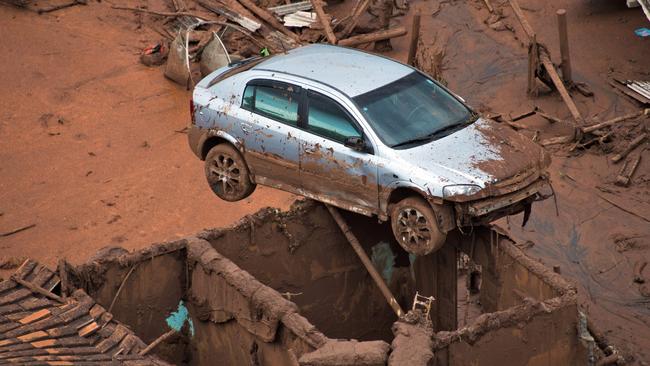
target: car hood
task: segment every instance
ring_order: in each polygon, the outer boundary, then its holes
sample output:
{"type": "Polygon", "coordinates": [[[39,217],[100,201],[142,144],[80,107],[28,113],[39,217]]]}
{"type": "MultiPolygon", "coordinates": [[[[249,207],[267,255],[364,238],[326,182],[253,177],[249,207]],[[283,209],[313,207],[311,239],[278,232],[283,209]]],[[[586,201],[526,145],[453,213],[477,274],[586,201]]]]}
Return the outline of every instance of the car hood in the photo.
{"type": "Polygon", "coordinates": [[[479,118],[476,122],[447,136],[429,143],[407,149],[394,151],[404,162],[416,167],[422,174],[435,177],[444,184],[474,184],[482,188],[525,174],[529,176],[534,173],[540,174],[550,163],[549,159],[543,149],[531,140],[507,126],[485,119],[479,118]]]}

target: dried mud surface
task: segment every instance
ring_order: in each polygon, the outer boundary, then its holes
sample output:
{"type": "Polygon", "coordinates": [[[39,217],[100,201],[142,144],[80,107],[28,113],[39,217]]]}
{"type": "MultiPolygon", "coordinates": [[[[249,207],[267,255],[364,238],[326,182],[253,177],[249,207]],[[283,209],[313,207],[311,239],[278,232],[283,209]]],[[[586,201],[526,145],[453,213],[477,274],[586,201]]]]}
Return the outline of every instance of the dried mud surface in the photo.
{"type": "MultiPolygon", "coordinates": [[[[162,77],[162,68],[148,68],[138,63],[139,52],[161,37],[151,27],[162,22],[159,18],[114,10],[105,2],[89,4],[42,15],[0,4],[0,44],[4,45],[0,58],[0,215],[0,233],[35,223],[34,228],[0,239],[0,259],[31,257],[51,267],[62,256],[79,263],[105,245],[116,244],[134,250],[152,242],[173,239],[204,228],[227,225],[263,206],[287,208],[294,196],[261,187],[245,202],[227,203],[215,199],[204,180],[201,163],[193,156],[181,131],[188,124],[187,91],[162,77]]],[[[634,282],[634,266],[650,259],[650,226],[649,153],[646,149],[632,185],[627,189],[612,185],[620,166],[610,163],[611,152],[620,152],[648,121],[629,121],[614,127],[614,142],[573,153],[563,146],[550,148],[554,159],[549,171],[557,194],[558,216],[552,199],[536,204],[527,227],[520,228],[521,216],[499,222],[518,242],[534,244],[526,251],[549,266],[558,265],[563,275],[576,284],[581,307],[601,330],[609,342],[623,350],[631,364],[650,363],[650,300],[646,286],[634,282]]],[[[491,1],[514,31],[492,29],[484,22],[490,17],[481,0],[463,1],[411,1],[411,8],[422,8],[422,45],[444,49],[440,71],[447,85],[481,112],[520,114],[536,106],[548,113],[569,121],[570,114],[556,92],[530,98],[525,95],[527,60],[522,31],[505,0],[491,1]]],[[[587,122],[601,121],[639,109],[631,100],[613,91],[606,81],[609,74],[629,79],[650,79],[650,50],[647,41],[634,35],[635,28],[648,26],[640,9],[627,9],[623,0],[544,1],[521,0],[522,9],[555,62],[560,62],[555,12],[559,8],[567,8],[574,80],[586,82],[596,95],[592,98],[571,93],[587,122]]],[[[537,115],[518,122],[530,128],[521,132],[530,137],[539,129],[541,138],[563,135],[572,130],[571,123],[551,124],[537,115]]],[[[406,59],[408,36],[393,40],[394,50],[386,54],[400,60],[406,59]]],[[[393,23],[410,27],[410,14],[392,19],[393,23]]],[[[162,0],[147,2],[151,9],[168,9],[162,0]]],[[[136,0],[121,0],[120,5],[140,6],[136,0]]]]}

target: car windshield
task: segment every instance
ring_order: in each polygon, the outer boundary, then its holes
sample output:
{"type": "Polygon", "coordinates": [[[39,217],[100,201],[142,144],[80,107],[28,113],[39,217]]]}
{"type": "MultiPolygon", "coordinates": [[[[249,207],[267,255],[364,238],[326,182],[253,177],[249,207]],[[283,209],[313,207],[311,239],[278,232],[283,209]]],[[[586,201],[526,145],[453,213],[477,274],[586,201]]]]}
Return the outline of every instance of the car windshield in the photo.
{"type": "Polygon", "coordinates": [[[387,145],[393,147],[404,147],[433,140],[455,131],[475,121],[477,117],[471,110],[444,89],[423,75],[416,71],[396,81],[374,90],[353,98],[355,102],[381,140],[387,145]]]}

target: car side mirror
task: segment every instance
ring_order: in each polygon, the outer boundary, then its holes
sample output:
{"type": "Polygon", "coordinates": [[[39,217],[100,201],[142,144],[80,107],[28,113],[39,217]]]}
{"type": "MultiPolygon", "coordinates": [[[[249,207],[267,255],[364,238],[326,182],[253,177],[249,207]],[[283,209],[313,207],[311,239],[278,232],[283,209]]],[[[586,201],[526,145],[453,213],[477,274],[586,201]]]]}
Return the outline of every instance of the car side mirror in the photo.
{"type": "Polygon", "coordinates": [[[364,140],[364,139],[360,137],[355,136],[353,137],[348,137],[345,139],[344,146],[348,147],[356,151],[363,152],[367,151],[366,144],[364,140]]]}

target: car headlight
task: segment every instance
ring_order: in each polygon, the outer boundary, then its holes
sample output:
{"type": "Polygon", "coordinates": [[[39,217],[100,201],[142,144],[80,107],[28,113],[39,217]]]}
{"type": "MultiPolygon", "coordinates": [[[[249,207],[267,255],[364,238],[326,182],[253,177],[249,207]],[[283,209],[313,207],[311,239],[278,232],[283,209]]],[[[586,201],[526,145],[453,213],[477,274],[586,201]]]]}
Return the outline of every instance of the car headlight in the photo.
{"type": "Polygon", "coordinates": [[[477,193],[482,189],[479,185],[466,184],[464,185],[448,185],[443,188],[443,198],[451,197],[456,196],[469,196],[473,195],[477,193]]]}

